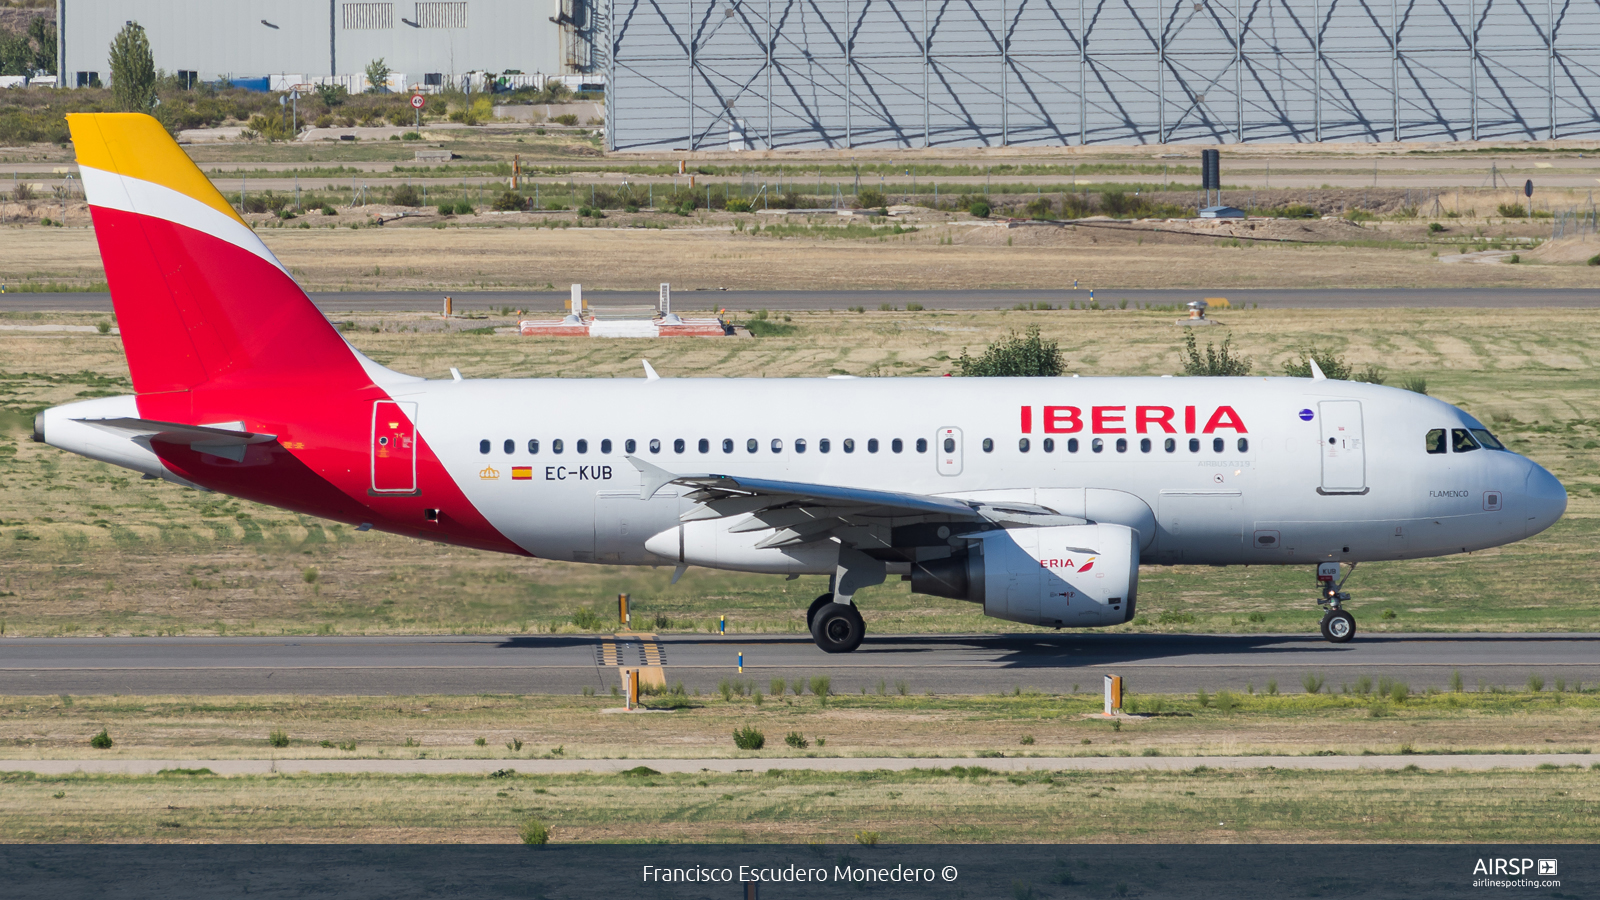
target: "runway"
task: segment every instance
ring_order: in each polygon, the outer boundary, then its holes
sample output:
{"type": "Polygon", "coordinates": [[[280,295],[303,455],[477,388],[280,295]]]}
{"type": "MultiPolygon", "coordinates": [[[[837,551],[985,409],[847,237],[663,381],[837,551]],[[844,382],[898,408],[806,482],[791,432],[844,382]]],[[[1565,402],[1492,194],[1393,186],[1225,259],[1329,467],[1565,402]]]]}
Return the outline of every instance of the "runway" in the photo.
{"type": "Polygon", "coordinates": [[[1200,688],[1302,691],[1307,674],[1318,675],[1333,692],[1362,676],[1399,678],[1415,690],[1447,687],[1457,671],[1468,690],[1497,686],[1523,690],[1530,675],[1590,685],[1600,682],[1600,634],[1363,634],[1347,645],[1328,644],[1315,635],[1153,635],[1076,633],[1024,635],[870,635],[858,652],[825,655],[804,635],[652,636],[564,635],[350,637],[7,638],[0,641],[0,695],[94,694],[181,695],[292,694],[366,695],[578,693],[587,687],[603,692],[620,683],[619,666],[639,666],[660,659],[666,679],[707,693],[723,679],[745,678],[764,688],[769,679],[829,676],[835,692],[888,691],[953,694],[1035,689],[1048,692],[1099,691],[1103,674],[1121,674],[1135,693],[1188,693],[1200,688]]]}
{"type": "MultiPolygon", "coordinates": [[[[1236,307],[1254,305],[1264,309],[1461,308],[1600,308],[1600,291],[1592,289],[1528,288],[1431,289],[1427,288],[1333,289],[1120,289],[1098,286],[1092,294],[1099,304],[1147,304],[1180,306],[1192,300],[1225,297],[1236,307]]],[[[1091,293],[1088,289],[1073,290],[1069,287],[1056,290],[855,290],[833,291],[773,290],[676,290],[672,299],[678,311],[763,309],[785,311],[845,310],[854,305],[876,310],[884,302],[902,310],[909,301],[934,310],[977,310],[1008,309],[1019,303],[1088,304],[1091,293]]],[[[447,293],[458,311],[498,310],[507,307],[532,312],[559,313],[570,298],[570,291],[324,292],[310,295],[325,313],[394,311],[438,312],[447,293]]],[[[9,293],[0,295],[0,312],[111,312],[110,296],[104,293],[9,293]]],[[[591,306],[656,304],[656,291],[589,291],[584,294],[591,306]]]]}

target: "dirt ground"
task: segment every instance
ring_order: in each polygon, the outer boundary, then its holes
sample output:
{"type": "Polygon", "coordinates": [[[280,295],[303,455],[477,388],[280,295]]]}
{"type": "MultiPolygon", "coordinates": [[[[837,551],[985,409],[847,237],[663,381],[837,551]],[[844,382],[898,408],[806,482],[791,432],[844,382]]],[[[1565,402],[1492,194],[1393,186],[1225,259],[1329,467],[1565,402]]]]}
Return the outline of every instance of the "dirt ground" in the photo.
{"type": "MultiPolygon", "coordinates": [[[[1575,250],[1528,255],[1523,265],[1444,266],[1439,258],[1468,251],[1531,245],[1522,232],[1548,229],[1547,225],[1451,227],[1463,230],[1426,244],[1426,221],[1363,226],[1341,220],[1118,224],[1107,221],[1068,226],[1033,224],[1015,227],[929,213],[912,233],[895,234],[887,224],[867,236],[841,234],[838,216],[781,218],[804,234],[750,232],[758,224],[770,226],[781,217],[718,213],[665,231],[623,213],[614,214],[599,227],[537,227],[574,225],[575,213],[479,215],[484,227],[261,227],[262,238],[308,290],[522,290],[579,282],[592,289],[651,289],[663,281],[682,289],[1051,289],[1074,284],[1096,289],[1196,287],[1225,291],[1231,288],[1504,287],[1591,287],[1597,271],[1582,263],[1600,251],[1600,240],[1592,235],[1569,243],[1575,250]]],[[[81,214],[69,210],[67,228],[14,225],[0,229],[0,279],[12,285],[28,282],[89,286],[104,283],[97,245],[81,214]]]]}

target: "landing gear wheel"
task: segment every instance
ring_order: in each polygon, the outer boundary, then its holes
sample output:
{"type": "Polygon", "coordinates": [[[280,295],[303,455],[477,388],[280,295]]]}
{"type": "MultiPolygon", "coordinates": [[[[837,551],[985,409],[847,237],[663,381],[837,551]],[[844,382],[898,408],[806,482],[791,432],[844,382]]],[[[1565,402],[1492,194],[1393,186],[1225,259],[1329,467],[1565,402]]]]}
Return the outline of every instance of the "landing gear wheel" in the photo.
{"type": "Polygon", "coordinates": [[[807,624],[808,630],[811,628],[815,619],[817,612],[825,606],[833,602],[834,597],[833,593],[829,592],[821,595],[812,602],[807,613],[807,624]]]}
{"type": "Polygon", "coordinates": [[[1342,609],[1328,611],[1321,621],[1321,631],[1324,638],[1328,641],[1334,643],[1346,643],[1352,639],[1356,631],[1356,623],[1353,615],[1342,609]]]}
{"type": "Polygon", "coordinates": [[[810,629],[818,647],[828,653],[842,653],[854,651],[862,642],[865,633],[864,622],[857,608],[852,604],[839,604],[831,601],[817,610],[810,629]]]}

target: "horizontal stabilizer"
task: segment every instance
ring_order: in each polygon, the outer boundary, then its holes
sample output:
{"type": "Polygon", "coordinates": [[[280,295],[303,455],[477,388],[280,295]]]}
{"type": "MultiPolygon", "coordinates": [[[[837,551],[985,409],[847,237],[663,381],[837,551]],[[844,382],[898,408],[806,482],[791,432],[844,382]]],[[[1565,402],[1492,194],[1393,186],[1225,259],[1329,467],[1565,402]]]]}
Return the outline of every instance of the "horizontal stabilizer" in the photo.
{"type": "Polygon", "coordinates": [[[190,425],[127,417],[100,419],[80,419],[74,420],[126,438],[189,446],[193,449],[242,462],[245,446],[266,443],[276,440],[276,435],[255,433],[242,430],[242,423],[225,423],[213,425],[190,425]]]}

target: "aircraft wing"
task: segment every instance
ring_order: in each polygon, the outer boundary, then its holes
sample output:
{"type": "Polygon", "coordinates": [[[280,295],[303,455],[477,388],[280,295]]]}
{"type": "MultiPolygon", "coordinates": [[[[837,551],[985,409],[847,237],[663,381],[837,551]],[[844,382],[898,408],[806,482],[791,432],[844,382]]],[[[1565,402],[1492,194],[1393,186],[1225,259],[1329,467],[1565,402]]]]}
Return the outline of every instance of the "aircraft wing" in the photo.
{"type": "Polygon", "coordinates": [[[1082,524],[1085,520],[1032,504],[992,504],[932,495],[706,473],[676,474],[633,456],[626,458],[641,474],[641,499],[649,499],[669,483],[694,488],[687,496],[698,504],[679,518],[686,522],[751,514],[748,519],[729,528],[730,533],[769,530],[774,532],[756,545],[760,548],[789,546],[838,537],[845,544],[864,547],[887,546],[887,528],[893,520],[917,519],[1018,526],[1054,524],[1082,524]]]}

